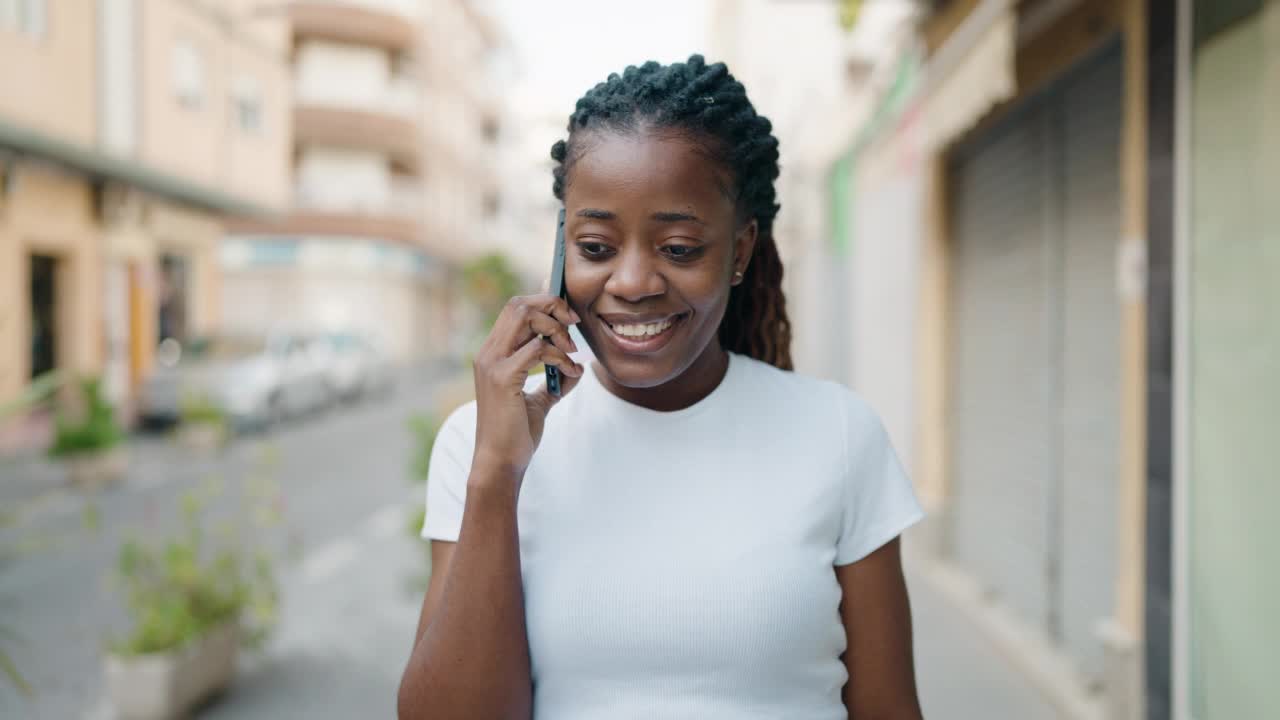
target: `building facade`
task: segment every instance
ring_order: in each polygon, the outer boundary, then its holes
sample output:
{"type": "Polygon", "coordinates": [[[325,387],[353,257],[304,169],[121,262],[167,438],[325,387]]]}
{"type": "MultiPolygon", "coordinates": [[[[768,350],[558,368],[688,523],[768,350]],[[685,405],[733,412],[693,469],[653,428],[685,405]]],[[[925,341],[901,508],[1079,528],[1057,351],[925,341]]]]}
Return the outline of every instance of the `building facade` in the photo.
{"type": "Polygon", "coordinates": [[[825,316],[844,326],[832,351],[846,381],[878,407],[912,473],[930,518],[908,538],[908,547],[981,626],[1004,628],[997,634],[1044,693],[1068,717],[1134,717],[1141,704],[1142,581],[1144,354],[1141,284],[1126,273],[1145,224],[1145,139],[1138,124],[1146,115],[1130,78],[1145,71],[1145,19],[1137,3],[956,0],[916,4],[905,38],[884,44],[868,61],[862,101],[828,167],[827,190],[836,263],[846,288],[825,316]]]}
{"type": "Polygon", "coordinates": [[[486,215],[498,202],[487,150],[499,122],[483,81],[486,53],[495,40],[485,18],[464,2],[401,0],[315,1],[289,4],[291,26],[293,155],[292,211],[282,220],[238,222],[223,246],[227,327],[245,330],[356,331],[379,343],[396,361],[405,362],[444,354],[450,349],[453,272],[483,238],[486,215]]]}
{"type": "Polygon", "coordinates": [[[1275,201],[1280,185],[1280,4],[1273,0],[1231,1],[1184,0],[1168,11],[1163,27],[1175,50],[1174,85],[1173,192],[1162,208],[1172,227],[1172,302],[1152,318],[1173,330],[1172,352],[1162,364],[1173,367],[1172,438],[1172,504],[1153,505],[1152,526],[1171,528],[1174,550],[1152,559],[1162,572],[1153,573],[1149,604],[1157,629],[1167,621],[1173,637],[1168,661],[1158,645],[1152,652],[1159,673],[1150,684],[1153,705],[1178,720],[1276,716],[1280,711],[1280,690],[1275,681],[1275,648],[1280,645],[1280,623],[1274,611],[1280,601],[1280,573],[1273,557],[1280,535],[1268,512],[1280,499],[1280,451],[1273,439],[1280,424],[1280,328],[1272,317],[1280,304],[1280,210],[1275,201]]]}
{"type": "MultiPolygon", "coordinates": [[[[219,326],[221,288],[217,257],[222,220],[229,215],[268,215],[283,208],[287,200],[289,126],[283,96],[289,82],[284,25],[278,18],[256,14],[249,0],[215,4],[196,0],[105,0],[69,3],[40,0],[0,1],[0,66],[23,70],[0,75],[0,349],[0,400],[16,397],[31,379],[55,368],[104,376],[109,394],[126,408],[153,362],[154,348],[166,336],[180,340],[219,326]]],[[[9,427],[10,444],[41,439],[16,437],[25,431],[9,427]]]]}
{"type": "Polygon", "coordinates": [[[1280,710],[1271,660],[1280,634],[1272,609],[1280,598],[1280,576],[1266,554],[1278,539],[1266,515],[1276,499],[1274,434],[1280,335],[1266,317],[1276,306],[1280,225],[1273,201],[1280,148],[1275,84],[1280,5],[1273,2],[1136,2],[954,0],[921,4],[916,45],[901,48],[897,81],[881,86],[853,141],[831,166],[829,196],[851,268],[845,361],[854,385],[891,388],[901,379],[875,329],[888,298],[876,288],[905,284],[910,295],[891,301],[914,305],[909,435],[914,479],[931,516],[909,548],[951,580],[952,594],[1005,647],[1065,718],[1268,718],[1280,710]]]}

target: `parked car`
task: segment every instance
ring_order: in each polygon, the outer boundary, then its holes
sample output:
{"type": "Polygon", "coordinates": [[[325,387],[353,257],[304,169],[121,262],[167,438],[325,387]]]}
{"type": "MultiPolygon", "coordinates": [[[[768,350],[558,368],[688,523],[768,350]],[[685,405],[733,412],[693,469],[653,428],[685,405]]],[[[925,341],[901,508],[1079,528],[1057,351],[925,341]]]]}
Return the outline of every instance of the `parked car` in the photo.
{"type": "Polygon", "coordinates": [[[319,410],[332,402],[334,395],[321,353],[316,350],[313,339],[297,334],[283,333],[269,336],[221,335],[197,338],[183,344],[167,339],[159,352],[158,369],[145,381],[139,401],[139,416],[145,422],[175,422],[181,418],[184,403],[193,402],[212,405],[221,410],[235,428],[269,425],[285,418],[319,410]]]}
{"type": "Polygon", "coordinates": [[[377,346],[362,335],[348,332],[336,332],[320,336],[319,341],[323,347],[322,355],[330,386],[339,400],[349,402],[384,395],[390,391],[393,383],[393,373],[390,363],[377,346]]]}

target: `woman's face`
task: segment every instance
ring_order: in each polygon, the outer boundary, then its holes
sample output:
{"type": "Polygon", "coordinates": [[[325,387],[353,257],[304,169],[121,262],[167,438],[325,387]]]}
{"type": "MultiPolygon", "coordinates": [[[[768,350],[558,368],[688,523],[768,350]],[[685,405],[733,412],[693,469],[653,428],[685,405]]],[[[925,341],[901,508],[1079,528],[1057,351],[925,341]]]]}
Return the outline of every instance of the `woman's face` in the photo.
{"type": "Polygon", "coordinates": [[[673,132],[649,131],[632,134],[602,131],[579,137],[585,148],[569,171],[564,195],[566,210],[566,285],[571,304],[582,318],[579,329],[615,382],[630,388],[653,388],[676,379],[707,352],[720,353],[717,332],[727,304],[735,271],[744,270],[756,237],[755,221],[737,227],[730,174],[708,156],[704,146],[673,132]]]}

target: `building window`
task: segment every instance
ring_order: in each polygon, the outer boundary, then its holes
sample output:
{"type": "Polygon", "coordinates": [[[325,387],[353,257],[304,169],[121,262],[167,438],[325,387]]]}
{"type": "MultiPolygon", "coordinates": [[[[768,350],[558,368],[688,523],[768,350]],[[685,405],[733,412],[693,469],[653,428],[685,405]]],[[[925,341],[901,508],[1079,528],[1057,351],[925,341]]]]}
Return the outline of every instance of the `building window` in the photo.
{"type": "Polygon", "coordinates": [[[243,132],[250,134],[260,134],[263,129],[263,101],[260,87],[255,78],[244,76],[238,78],[233,89],[232,106],[232,114],[237,127],[243,132]]]}
{"type": "Polygon", "coordinates": [[[482,124],[482,134],[484,139],[489,143],[496,143],[499,133],[499,124],[496,118],[490,117],[486,117],[482,124]]]}
{"type": "Polygon", "coordinates": [[[175,96],[182,107],[195,110],[203,106],[204,96],[205,74],[203,58],[197,49],[188,42],[180,41],[174,46],[172,60],[172,79],[175,96]]]}
{"type": "Polygon", "coordinates": [[[43,39],[47,32],[48,15],[47,0],[0,0],[0,29],[16,31],[36,39],[43,39]]]}
{"type": "Polygon", "coordinates": [[[498,216],[501,208],[501,203],[500,196],[495,192],[489,192],[484,197],[484,215],[488,218],[494,218],[498,216]]]}

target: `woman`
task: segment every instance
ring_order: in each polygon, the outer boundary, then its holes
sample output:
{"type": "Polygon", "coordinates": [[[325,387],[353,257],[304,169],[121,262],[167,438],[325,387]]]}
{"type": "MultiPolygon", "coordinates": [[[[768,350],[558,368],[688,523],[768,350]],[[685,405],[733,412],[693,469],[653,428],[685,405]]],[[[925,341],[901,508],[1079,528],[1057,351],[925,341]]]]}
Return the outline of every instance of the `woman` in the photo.
{"type": "Polygon", "coordinates": [[[726,68],[695,55],[684,64],[632,66],[586,93],[570,119],[568,139],[554,145],[554,194],[566,207],[566,301],[550,294],[514,298],[501,314],[475,361],[476,401],[456,411],[443,426],[432,453],[424,535],[432,540],[432,571],[413,650],[399,692],[400,718],[672,719],[811,718],[920,718],[913,673],[909,608],[896,537],[922,515],[881,424],[863,402],[841,386],[791,373],[790,331],[780,284],[783,272],[772,233],[779,143],[726,68]],[[541,363],[557,366],[565,377],[563,400],[527,373],[541,363]],[[589,366],[570,357],[579,350],[570,326],[592,351],[589,366]]]}

